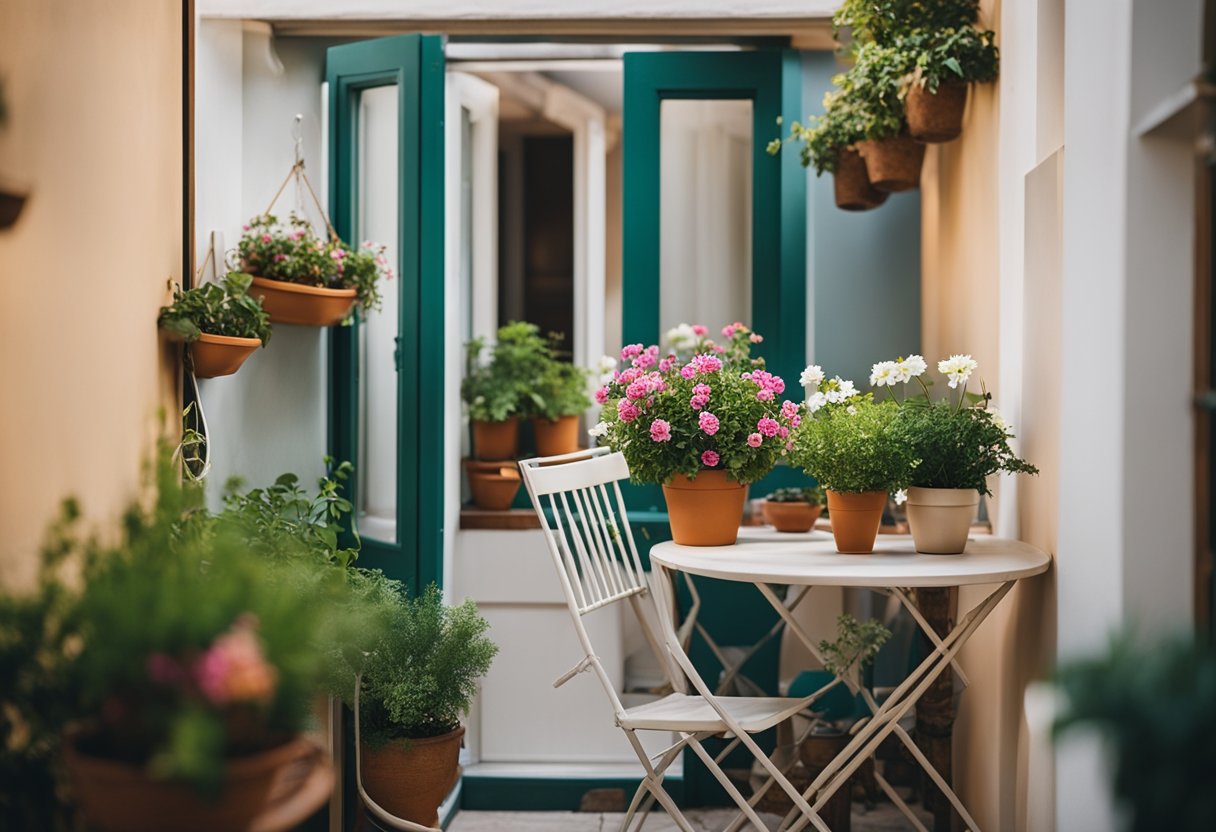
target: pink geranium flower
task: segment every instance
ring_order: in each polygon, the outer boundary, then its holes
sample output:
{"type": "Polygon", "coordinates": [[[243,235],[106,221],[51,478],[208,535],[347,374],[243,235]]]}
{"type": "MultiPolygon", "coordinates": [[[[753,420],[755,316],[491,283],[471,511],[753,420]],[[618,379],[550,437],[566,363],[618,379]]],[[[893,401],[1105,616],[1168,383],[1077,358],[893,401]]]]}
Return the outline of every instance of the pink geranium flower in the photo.
{"type": "Polygon", "coordinates": [[[797,415],[798,410],[797,405],[793,402],[788,400],[784,400],[781,406],[781,413],[784,418],[788,420],[794,419],[797,415]]]}
{"type": "Polygon", "coordinates": [[[763,438],[760,433],[752,433],[747,438],[747,444],[753,448],[758,448],[762,444],[763,438]]]}
{"type": "Polygon", "coordinates": [[[728,339],[732,338],[734,336],[736,329],[735,325],[731,324],[726,326],[722,329],[722,336],[728,339]]]}
{"type": "Polygon", "coordinates": [[[757,424],[757,428],[760,433],[767,437],[771,437],[776,436],[780,428],[779,422],[769,417],[764,417],[759,420],[757,424]]]}
{"type": "Polygon", "coordinates": [[[618,402],[618,416],[624,422],[628,423],[634,421],[640,414],[640,409],[631,401],[627,399],[623,399],[618,402]]]}
{"type": "Polygon", "coordinates": [[[706,326],[697,324],[699,325],[693,325],[692,329],[694,334],[699,337],[703,337],[708,333],[708,329],[706,326]]]}
{"type": "Polygon", "coordinates": [[[691,363],[681,368],[680,373],[684,379],[692,379],[696,374],[696,369],[691,363]]]}
{"type": "Polygon", "coordinates": [[[636,401],[645,399],[650,390],[644,380],[639,379],[628,385],[626,392],[627,397],[636,401]]]}
{"type": "Polygon", "coordinates": [[[666,442],[670,440],[671,436],[670,424],[666,420],[660,419],[655,419],[650,426],[650,435],[653,442],[666,442]]]}
{"type": "Polygon", "coordinates": [[[703,395],[693,395],[690,400],[690,407],[695,410],[700,410],[708,404],[708,397],[703,395]]]}
{"type": "Polygon", "coordinates": [[[719,429],[720,425],[719,419],[713,414],[707,411],[702,411],[698,418],[698,424],[700,429],[707,435],[712,436],[716,434],[719,429]]]}
{"type": "Polygon", "coordinates": [[[667,372],[676,364],[677,360],[676,356],[670,355],[659,362],[659,371],[663,373],[667,372]]]}
{"type": "Polygon", "coordinates": [[[607,401],[609,397],[608,387],[604,386],[597,389],[594,395],[596,403],[603,406],[607,401]]]}
{"type": "Polygon", "coordinates": [[[626,345],[621,351],[621,362],[628,361],[636,357],[642,353],[644,348],[641,343],[636,344],[626,345]]]}
{"type": "Polygon", "coordinates": [[[713,450],[706,450],[701,455],[701,461],[704,466],[708,468],[712,468],[718,465],[720,461],[720,457],[718,453],[713,450]]]}

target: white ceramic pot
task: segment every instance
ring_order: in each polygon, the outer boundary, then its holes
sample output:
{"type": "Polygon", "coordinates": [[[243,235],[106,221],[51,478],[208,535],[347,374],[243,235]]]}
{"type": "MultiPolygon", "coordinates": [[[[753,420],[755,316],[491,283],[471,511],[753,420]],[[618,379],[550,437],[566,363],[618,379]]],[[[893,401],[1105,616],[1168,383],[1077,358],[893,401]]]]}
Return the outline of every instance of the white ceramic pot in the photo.
{"type": "Polygon", "coordinates": [[[972,522],[976,515],[980,495],[976,489],[954,489],[909,487],[907,491],[906,513],[916,552],[931,554],[960,554],[964,551],[972,522]]]}

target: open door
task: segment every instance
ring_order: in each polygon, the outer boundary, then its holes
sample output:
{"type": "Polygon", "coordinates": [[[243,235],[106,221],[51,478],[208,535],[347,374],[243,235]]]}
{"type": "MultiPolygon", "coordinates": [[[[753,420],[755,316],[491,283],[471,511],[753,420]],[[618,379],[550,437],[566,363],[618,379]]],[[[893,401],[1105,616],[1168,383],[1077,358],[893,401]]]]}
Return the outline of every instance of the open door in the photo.
{"type": "Polygon", "coordinates": [[[384,282],[382,309],[358,315],[353,325],[331,331],[329,447],[334,458],[355,460],[357,474],[349,489],[364,547],[359,563],[407,583],[411,593],[443,579],[444,473],[444,59],[442,37],[405,35],[337,46],[328,50],[330,209],[336,231],[355,246],[368,239],[384,244],[398,277],[384,282]]]}

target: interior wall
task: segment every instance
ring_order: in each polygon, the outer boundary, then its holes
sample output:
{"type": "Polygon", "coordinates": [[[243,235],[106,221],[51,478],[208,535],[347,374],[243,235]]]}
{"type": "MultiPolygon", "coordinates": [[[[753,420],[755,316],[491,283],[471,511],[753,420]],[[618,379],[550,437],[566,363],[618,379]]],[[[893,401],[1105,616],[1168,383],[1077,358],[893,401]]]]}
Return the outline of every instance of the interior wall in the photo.
{"type": "MultiPolygon", "coordinates": [[[[327,166],[324,141],[324,104],[320,87],[324,79],[325,49],[334,42],[315,38],[273,38],[262,24],[205,19],[199,24],[196,102],[197,256],[201,263],[212,232],[220,232],[224,251],[234,251],[246,221],[265,211],[294,160],[293,124],[296,113],[303,116],[300,132],[305,169],[323,204],[326,200],[327,166]]],[[[200,395],[210,426],[213,468],[208,480],[209,501],[217,503],[227,478],[238,475],[251,486],[267,484],[282,472],[296,472],[307,484],[322,474],[327,444],[327,329],[276,324],[270,343],[250,357],[238,374],[200,382],[200,395]]],[[[319,215],[309,200],[289,185],[273,210],[281,219],[297,209],[319,224],[319,215]]]]}
{"type": "Polygon", "coordinates": [[[30,198],[16,227],[0,232],[0,383],[4,403],[0,434],[0,584],[27,585],[34,577],[38,547],[63,498],[77,495],[88,522],[106,528],[138,492],[157,437],[176,426],[178,351],[161,340],[155,323],[159,307],[168,300],[167,281],[182,279],[182,5],[146,0],[83,4],[62,0],[17,0],[0,4],[0,75],[5,81],[11,121],[0,133],[0,176],[29,186],[30,198]]]}

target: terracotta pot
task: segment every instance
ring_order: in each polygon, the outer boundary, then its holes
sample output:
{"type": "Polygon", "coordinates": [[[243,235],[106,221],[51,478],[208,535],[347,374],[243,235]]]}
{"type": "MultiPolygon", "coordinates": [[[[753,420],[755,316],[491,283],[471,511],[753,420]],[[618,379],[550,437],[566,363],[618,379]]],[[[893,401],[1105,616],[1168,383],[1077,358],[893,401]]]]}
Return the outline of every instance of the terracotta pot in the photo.
{"type": "Polygon", "coordinates": [[[332,289],[253,277],[249,295],[260,299],[272,323],[292,324],[311,326],[328,326],[339,324],[350,315],[356,301],[357,294],[355,289],[332,289]]]}
{"type": "Polygon", "coordinates": [[[856,493],[844,493],[827,490],[828,510],[837,551],[843,554],[868,554],[872,552],[888,496],[886,491],[872,491],[856,493]]]}
{"type": "Polygon", "coordinates": [[[427,827],[438,827],[438,808],[456,782],[460,746],[465,730],[463,726],[437,737],[391,742],[379,748],[373,748],[364,742],[361,749],[361,770],[364,787],[369,796],[384,809],[396,816],[427,827]]]}
{"type": "Polygon", "coordinates": [[[210,378],[234,374],[252,353],[263,344],[261,339],[218,335],[203,333],[189,347],[196,378],[210,378]]]}
{"type": "Polygon", "coordinates": [[[931,93],[918,84],[913,84],[906,97],[905,110],[911,138],[923,143],[939,143],[951,141],[961,135],[963,118],[969,88],[965,82],[954,81],[940,84],[936,93],[931,93]]]}
{"type": "Polygon", "coordinates": [[[869,180],[874,187],[882,191],[897,192],[918,188],[925,150],[925,146],[912,139],[909,135],[902,134],[877,141],[860,142],[859,149],[866,165],[869,180]]]}
{"type": "Polygon", "coordinates": [[[862,211],[874,208],[885,202],[888,197],[888,193],[873,187],[870,182],[865,163],[857,150],[850,148],[841,151],[838,157],[836,169],[833,174],[834,193],[837,207],[848,211],[862,211]]]}
{"type": "Polygon", "coordinates": [[[561,417],[554,421],[537,417],[532,419],[537,454],[541,456],[553,456],[577,452],[580,448],[579,443],[579,417],[575,415],[561,417]]]}
{"type": "Polygon", "coordinates": [[[473,434],[473,449],[475,457],[480,460],[494,461],[501,460],[515,460],[518,449],[518,418],[513,416],[503,421],[497,422],[472,420],[473,434]]]}
{"type": "Polygon", "coordinates": [[[206,799],[189,786],[152,779],[144,767],[88,755],[77,749],[78,736],[68,735],[64,745],[64,760],[74,796],[90,828],[110,832],[162,832],[168,823],[174,830],[206,832],[223,829],[268,832],[293,828],[315,812],[333,794],[333,770],[321,749],[300,737],[264,752],[233,759],[226,766],[223,788],[217,800],[206,799]]]}
{"type": "Polygon", "coordinates": [[[954,489],[910,487],[905,505],[910,530],[917,552],[931,554],[962,554],[965,548],[972,522],[976,515],[980,495],[976,489],[954,489]]]}
{"type": "Polygon", "coordinates": [[[512,462],[487,462],[472,460],[465,460],[466,473],[473,501],[479,509],[494,511],[504,511],[510,508],[522,483],[518,468],[512,462]]]}
{"type": "Polygon", "coordinates": [[[693,481],[677,473],[670,482],[662,485],[666,501],[673,539],[677,544],[693,546],[722,546],[735,544],[742,519],[747,487],[736,482],[723,470],[702,470],[693,481]]]}
{"type": "Polygon", "coordinates": [[[766,522],[775,527],[776,531],[783,532],[799,533],[810,531],[823,510],[822,506],[804,502],[777,502],[765,500],[763,504],[766,522]]]}

